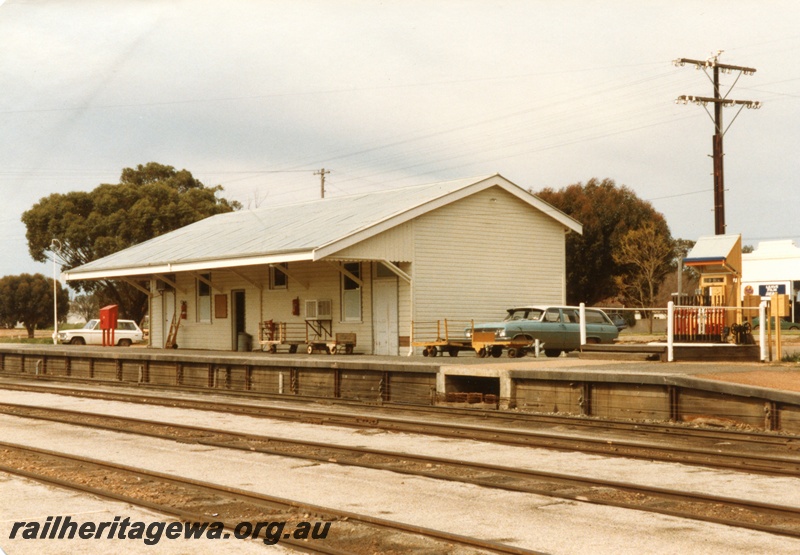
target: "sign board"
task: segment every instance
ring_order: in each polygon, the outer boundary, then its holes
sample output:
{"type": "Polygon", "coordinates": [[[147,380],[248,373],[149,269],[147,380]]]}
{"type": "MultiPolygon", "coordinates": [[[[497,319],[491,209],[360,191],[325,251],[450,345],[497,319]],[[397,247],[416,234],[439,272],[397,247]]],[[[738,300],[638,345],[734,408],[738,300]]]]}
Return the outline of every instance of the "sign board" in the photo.
{"type": "Polygon", "coordinates": [[[781,283],[779,284],[763,284],[758,286],[758,294],[762,297],[770,297],[774,294],[784,295],[787,293],[786,288],[786,284],[781,283]]]}

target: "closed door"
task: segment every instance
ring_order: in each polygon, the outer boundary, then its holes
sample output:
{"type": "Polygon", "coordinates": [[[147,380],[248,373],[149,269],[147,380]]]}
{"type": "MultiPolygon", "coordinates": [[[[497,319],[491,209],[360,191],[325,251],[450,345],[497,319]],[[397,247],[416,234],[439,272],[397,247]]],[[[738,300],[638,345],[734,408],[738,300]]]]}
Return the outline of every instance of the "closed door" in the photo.
{"type": "Polygon", "coordinates": [[[373,336],[374,340],[373,353],[377,355],[397,355],[399,347],[398,328],[398,296],[396,279],[381,279],[373,281],[373,336]]]}

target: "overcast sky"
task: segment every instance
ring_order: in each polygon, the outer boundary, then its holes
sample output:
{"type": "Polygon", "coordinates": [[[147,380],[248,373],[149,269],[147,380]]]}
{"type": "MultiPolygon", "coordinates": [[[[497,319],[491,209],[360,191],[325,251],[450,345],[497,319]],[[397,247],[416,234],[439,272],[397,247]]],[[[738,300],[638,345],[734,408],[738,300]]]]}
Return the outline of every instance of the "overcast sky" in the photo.
{"type": "MultiPolygon", "coordinates": [[[[671,65],[674,58],[704,59],[723,49],[720,62],[757,68],[755,75],[740,77],[729,98],[764,102],[760,110],[725,109],[725,177],[728,233],[741,233],[745,244],[774,239],[798,239],[797,136],[800,130],[800,5],[795,1],[607,1],[323,0],[249,1],[0,0],[0,275],[52,271],[52,265],[34,263],[29,256],[21,214],[50,193],[92,189],[102,183],[117,183],[122,169],[153,161],[190,171],[207,186],[222,184],[225,196],[251,206],[319,198],[321,181],[314,171],[326,167],[326,197],[498,172],[525,189],[559,188],[596,177],[627,186],[665,215],[674,237],[691,239],[714,234],[711,149],[713,124],[703,106],[674,104],[678,95],[713,96],[711,81],[701,70],[671,65]]],[[[738,75],[723,75],[724,95],[738,75]]]]}

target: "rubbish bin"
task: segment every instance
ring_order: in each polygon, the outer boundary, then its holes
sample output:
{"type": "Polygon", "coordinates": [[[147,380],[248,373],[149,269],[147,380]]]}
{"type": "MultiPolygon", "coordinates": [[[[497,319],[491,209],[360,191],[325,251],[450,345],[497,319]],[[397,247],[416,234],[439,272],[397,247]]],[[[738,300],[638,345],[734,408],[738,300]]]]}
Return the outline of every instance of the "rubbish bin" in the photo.
{"type": "Polygon", "coordinates": [[[240,352],[248,352],[252,350],[252,337],[250,334],[243,332],[239,332],[238,337],[238,341],[237,350],[240,352]]]}

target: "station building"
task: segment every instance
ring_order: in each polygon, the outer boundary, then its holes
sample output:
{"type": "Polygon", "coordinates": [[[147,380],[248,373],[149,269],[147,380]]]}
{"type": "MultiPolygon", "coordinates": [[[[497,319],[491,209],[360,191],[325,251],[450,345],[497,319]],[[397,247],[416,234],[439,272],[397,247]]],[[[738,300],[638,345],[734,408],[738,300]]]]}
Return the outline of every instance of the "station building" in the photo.
{"type": "Polygon", "coordinates": [[[149,295],[151,347],[163,348],[177,322],[176,342],[181,348],[239,350],[243,334],[257,339],[265,322],[323,326],[326,332],[356,334],[355,352],[383,355],[411,354],[413,324],[447,319],[497,320],[509,306],[537,303],[562,304],[566,301],[565,233],[583,231],[580,223],[498,174],[491,176],[264,207],[213,216],[63,273],[66,280],[123,280],[149,295]]]}

